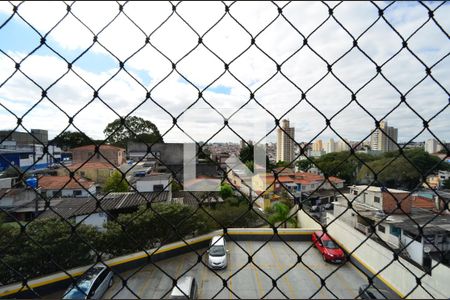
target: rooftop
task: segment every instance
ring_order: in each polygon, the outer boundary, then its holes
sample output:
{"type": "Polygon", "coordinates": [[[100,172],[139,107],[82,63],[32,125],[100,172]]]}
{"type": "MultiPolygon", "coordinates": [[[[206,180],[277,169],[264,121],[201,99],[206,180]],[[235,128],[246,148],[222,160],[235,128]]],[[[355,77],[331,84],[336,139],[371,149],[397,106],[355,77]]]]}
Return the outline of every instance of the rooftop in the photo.
{"type": "MultiPolygon", "coordinates": [[[[301,299],[313,297],[324,298],[354,298],[359,294],[358,289],[360,285],[367,284],[367,277],[351,264],[340,265],[325,263],[317,249],[311,247],[311,242],[290,241],[286,243],[274,241],[266,242],[258,241],[245,240],[236,242],[228,241],[229,256],[228,267],[224,270],[211,271],[206,266],[206,249],[199,249],[195,251],[203,256],[203,263],[198,263],[198,255],[193,252],[158,261],[156,266],[150,263],[141,269],[135,269],[119,274],[124,278],[128,278],[127,284],[128,288],[124,287],[122,282],[117,276],[113,285],[104,295],[104,299],[121,298],[168,298],[172,289],[173,281],[166,273],[175,278],[180,278],[184,276],[193,276],[197,282],[199,299],[217,299],[234,298],[254,299],[267,298],[284,299],[285,295],[292,299],[301,299]],[[324,278],[329,276],[326,281],[327,288],[322,288],[318,275],[324,278]],[[294,251],[302,255],[302,263],[297,263],[297,256],[294,251]],[[229,279],[228,288],[224,288],[222,279],[229,279]],[[269,276],[277,280],[277,288],[273,288],[272,280],[269,276]],[[248,261],[248,255],[253,255],[252,262],[248,261]]],[[[61,298],[64,290],[53,292],[48,298],[61,298]]]]}
{"type": "Polygon", "coordinates": [[[46,210],[38,217],[43,218],[60,218],[58,217],[68,218],[81,215],[85,215],[97,212],[120,210],[121,209],[131,208],[146,204],[150,202],[163,202],[168,200],[168,192],[146,192],[142,193],[126,192],[124,193],[111,193],[103,197],[97,197],[97,199],[89,197],[79,198],[67,198],[61,199],[61,201],[52,206],[52,210],[46,210]],[[96,207],[98,202],[100,207],[96,207]]]}
{"type": "MultiPolygon", "coordinates": [[[[353,185],[355,186],[351,186],[351,188],[356,189],[361,191],[362,190],[373,192],[381,192],[381,187],[372,186],[362,185],[353,185]]],[[[389,188],[385,188],[391,193],[411,193],[408,191],[395,189],[389,188]]]]}
{"type": "Polygon", "coordinates": [[[72,189],[82,189],[80,188],[88,189],[95,185],[95,182],[79,176],[72,178],[69,176],[40,176],[38,179],[38,185],[44,190],[49,190],[72,189]]]}

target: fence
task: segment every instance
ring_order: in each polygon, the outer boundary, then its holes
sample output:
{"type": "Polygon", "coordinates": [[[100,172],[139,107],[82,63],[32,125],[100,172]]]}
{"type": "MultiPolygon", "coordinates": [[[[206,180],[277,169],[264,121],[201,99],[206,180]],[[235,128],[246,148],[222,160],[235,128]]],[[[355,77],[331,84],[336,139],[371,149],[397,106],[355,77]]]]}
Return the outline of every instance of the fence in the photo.
{"type": "Polygon", "coordinates": [[[386,286],[377,285],[392,266],[408,275],[399,289],[402,297],[441,297],[439,285],[431,287],[430,282],[439,282],[448,262],[448,235],[449,195],[445,193],[445,171],[450,171],[448,140],[449,66],[448,2],[347,3],[343,2],[266,2],[262,3],[226,2],[205,3],[165,2],[46,3],[2,2],[0,8],[0,127],[0,152],[1,177],[15,177],[14,181],[3,180],[0,195],[0,290],[14,284],[16,297],[26,290],[34,297],[44,297],[29,282],[60,271],[77,287],[77,274],[67,270],[103,263],[115,257],[141,252],[148,261],[131,272],[113,271],[117,288],[111,297],[146,297],[134,282],[151,267],[169,283],[158,297],[167,297],[182,276],[208,269],[221,284],[209,297],[224,297],[223,290],[231,297],[324,297],[357,297],[374,289],[386,296],[386,286]],[[284,228],[302,225],[298,218],[327,232],[346,250],[344,264],[330,265],[314,261],[319,252],[303,240],[304,249],[278,233],[284,228]],[[193,248],[186,240],[220,229],[243,261],[229,273],[208,268],[208,250],[193,248]],[[358,261],[368,256],[361,251],[374,243],[371,239],[386,240],[386,227],[399,243],[398,248],[385,244],[381,251],[389,257],[361,276],[367,286],[348,288],[344,293],[332,278],[348,273],[347,266],[364,269],[358,261]],[[276,160],[268,148],[265,172],[240,174],[222,160],[234,152],[253,171],[253,150],[277,133],[276,160]],[[151,258],[163,247],[174,242],[182,243],[195,258],[190,266],[173,274],[151,258]],[[274,233],[256,248],[229,233],[232,227],[249,228],[262,225],[274,233]],[[197,180],[184,180],[182,142],[196,143],[197,180]],[[235,281],[248,268],[253,268],[259,293],[245,294],[235,281]],[[310,278],[318,286],[309,294],[296,294],[290,283],[290,276],[303,281],[310,278]],[[332,219],[324,217],[323,196],[344,207],[332,219]],[[199,192],[191,188],[206,178],[220,181],[220,190],[199,192]],[[399,256],[418,248],[422,273],[399,256]],[[212,154],[214,140],[241,141],[241,148],[228,144],[212,154]],[[275,267],[257,261],[258,253],[271,250],[275,267]],[[428,136],[424,146],[433,156],[414,146],[428,136]],[[387,117],[402,125],[399,130],[387,125],[387,117]],[[261,124],[259,133],[249,129],[251,122],[261,124]],[[420,196],[425,185],[431,199],[420,196]],[[252,188],[245,184],[248,174],[252,175],[252,188]],[[337,226],[350,227],[347,237],[337,226]],[[350,135],[359,136],[357,143],[346,139],[350,135]],[[368,228],[364,238],[354,239],[363,235],[357,229],[368,228]],[[106,125],[102,139],[96,129],[106,125]],[[332,136],[325,147],[319,139],[332,136]],[[430,181],[435,174],[439,175],[437,186],[430,181]],[[274,243],[285,249],[275,254],[274,243]],[[126,157],[132,157],[135,164],[127,164],[126,157]],[[302,267],[310,275],[298,275],[302,267]],[[44,181],[50,179],[45,191],[42,187],[44,181]],[[257,276],[265,277],[262,285],[257,276]]]}

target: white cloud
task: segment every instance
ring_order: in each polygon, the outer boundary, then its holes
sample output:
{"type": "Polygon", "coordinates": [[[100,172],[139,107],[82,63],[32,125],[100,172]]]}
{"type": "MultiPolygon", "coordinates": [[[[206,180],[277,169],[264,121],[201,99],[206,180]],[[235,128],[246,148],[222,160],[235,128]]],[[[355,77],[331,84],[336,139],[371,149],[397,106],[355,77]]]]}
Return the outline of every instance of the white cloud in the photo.
{"type": "MultiPolygon", "coordinates": [[[[143,31],[138,28],[123,14],[99,34],[98,40],[122,61],[145,45],[142,50],[126,61],[126,67],[151,94],[151,99],[145,100],[146,90],[123,71],[108,81],[117,72],[118,68],[100,72],[95,67],[75,66],[74,70],[99,92],[100,98],[121,116],[126,115],[139,106],[133,114],[151,120],[164,132],[172,126],[172,114],[175,118],[193,104],[180,120],[180,126],[196,139],[207,140],[223,123],[223,119],[202,100],[193,105],[198,98],[198,90],[185,82],[172,68],[171,61],[175,62],[194,48],[193,52],[178,63],[176,69],[200,90],[213,84],[202,96],[227,118],[249,100],[250,90],[254,91],[256,99],[278,118],[284,114],[301,99],[301,93],[289,80],[307,93],[307,99],[329,118],[350,101],[351,93],[330,74],[314,87],[315,83],[327,73],[326,64],[306,46],[294,55],[304,42],[301,34],[307,36],[328,17],[328,8],[319,2],[292,2],[283,7],[284,17],[302,33],[300,34],[281,16],[277,17],[277,7],[269,2],[235,2],[230,8],[230,14],[256,38],[256,44],[261,50],[254,46],[235,60],[250,45],[251,37],[235,20],[225,13],[223,3],[184,2],[177,5],[177,12],[194,30],[172,11],[172,5],[167,2],[128,2],[123,10],[143,31]],[[217,79],[224,71],[224,64],[210,50],[227,63],[234,59],[229,68],[237,80],[228,73],[217,79]],[[288,58],[281,70],[288,80],[279,74],[267,82],[276,72],[276,63],[280,64],[288,58]],[[216,92],[218,87],[230,88],[229,95],[216,92]],[[204,45],[198,45],[198,36],[195,31],[203,38],[204,45]],[[153,32],[150,38],[151,45],[145,43],[145,38],[153,32]],[[223,15],[223,19],[215,27],[208,31],[223,15]],[[277,18],[264,32],[260,31],[277,18]],[[171,14],[167,22],[154,31],[171,14]],[[148,83],[142,74],[151,78],[148,83]],[[160,50],[167,58],[152,47],[160,50]]],[[[400,102],[400,95],[379,74],[370,84],[364,86],[376,73],[375,66],[359,49],[354,49],[333,66],[333,71],[357,96],[358,102],[377,118],[381,118],[400,102]]],[[[69,73],[48,90],[48,97],[71,117],[92,99],[94,91],[73,73],[69,73]]],[[[331,64],[352,47],[353,40],[332,18],[308,38],[308,44],[331,64]]],[[[401,40],[381,19],[358,40],[358,45],[380,66],[402,47],[401,40]]],[[[450,51],[450,42],[436,25],[431,21],[408,41],[408,45],[429,67],[450,51]]],[[[0,87],[0,102],[20,116],[40,99],[41,90],[17,72],[7,83],[0,87]]],[[[399,55],[383,66],[383,74],[404,94],[426,75],[424,68],[405,48],[399,55]]],[[[92,44],[93,34],[70,14],[50,34],[49,43],[64,50],[80,53],[92,44]]],[[[378,11],[371,2],[343,2],[335,8],[334,15],[356,39],[378,18],[378,11]]],[[[68,70],[66,63],[59,58],[38,52],[27,59],[21,66],[22,70],[45,89],[68,70]]],[[[407,95],[408,104],[429,119],[448,104],[448,95],[432,80],[428,78],[407,95]]],[[[361,139],[367,136],[373,128],[373,119],[356,104],[352,104],[332,120],[331,125],[347,139],[361,139]]],[[[76,2],[71,10],[96,34],[119,13],[119,5],[114,2],[76,2]]],[[[24,2],[19,9],[20,14],[42,33],[46,33],[67,11],[64,3],[40,3],[24,2]]],[[[75,117],[75,125],[94,138],[103,138],[103,128],[118,116],[98,99],[94,100],[75,117]]],[[[429,18],[427,10],[419,4],[412,5],[394,4],[385,11],[385,17],[405,38],[429,18]]],[[[297,129],[296,136],[299,141],[309,140],[325,127],[325,119],[307,103],[303,101],[286,115],[297,129]]],[[[54,136],[68,125],[68,118],[45,98],[23,121],[27,128],[48,128],[54,136]]],[[[254,121],[273,126],[274,122],[270,115],[252,101],[245,109],[235,114],[230,121],[230,125],[245,136],[251,137],[254,132],[247,124],[254,121]]],[[[391,125],[399,128],[400,141],[410,138],[421,130],[422,122],[403,104],[387,118],[391,125]]],[[[440,116],[431,122],[431,130],[448,141],[449,110],[445,109],[440,116]]],[[[448,90],[450,79],[449,58],[434,67],[432,74],[448,90]]],[[[0,54],[0,79],[2,83],[14,70],[14,63],[0,54]]],[[[2,128],[12,128],[16,121],[1,107],[0,122],[2,128]]],[[[435,18],[447,29],[450,25],[442,12],[448,12],[450,5],[446,4],[436,11],[435,18]]],[[[177,128],[167,133],[166,140],[187,140],[177,128]]],[[[238,140],[231,131],[225,130],[216,137],[223,140],[238,140]]],[[[104,55],[110,54],[97,43],[90,51],[104,55]]],[[[10,4],[1,3],[0,12],[12,13],[10,4]]],[[[14,57],[24,57],[26,53],[14,52],[2,49],[14,57]]],[[[326,138],[335,134],[328,130],[320,136],[326,138]]]]}

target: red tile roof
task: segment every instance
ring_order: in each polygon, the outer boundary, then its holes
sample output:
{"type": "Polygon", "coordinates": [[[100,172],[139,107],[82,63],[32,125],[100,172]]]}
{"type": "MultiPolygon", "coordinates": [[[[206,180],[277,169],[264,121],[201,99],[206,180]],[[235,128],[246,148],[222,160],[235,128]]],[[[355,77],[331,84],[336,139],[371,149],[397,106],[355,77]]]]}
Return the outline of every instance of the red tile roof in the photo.
{"type": "Polygon", "coordinates": [[[430,209],[434,209],[435,206],[433,200],[426,198],[418,196],[415,196],[413,197],[412,206],[416,208],[430,209]]]}
{"type": "Polygon", "coordinates": [[[83,178],[79,176],[75,176],[75,179],[71,179],[70,176],[42,176],[38,178],[38,184],[42,189],[47,190],[71,189],[79,189],[84,188],[88,189],[95,184],[93,181],[83,178]]]}
{"type": "MultiPolygon", "coordinates": [[[[289,174],[281,173],[279,177],[277,182],[293,182],[303,184],[310,184],[316,182],[322,182],[326,180],[323,176],[310,173],[306,172],[297,172],[295,173],[289,174]]],[[[332,176],[328,178],[333,184],[342,183],[346,181],[337,177],[332,176]]],[[[273,174],[267,173],[266,175],[266,179],[268,183],[269,184],[275,181],[274,176],[273,174]]]]}

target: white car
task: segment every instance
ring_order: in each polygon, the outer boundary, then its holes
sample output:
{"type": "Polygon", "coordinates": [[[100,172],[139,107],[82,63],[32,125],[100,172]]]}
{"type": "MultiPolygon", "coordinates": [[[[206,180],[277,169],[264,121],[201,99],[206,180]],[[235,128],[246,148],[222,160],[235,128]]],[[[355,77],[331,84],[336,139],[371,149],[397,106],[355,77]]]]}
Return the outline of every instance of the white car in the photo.
{"type": "Polygon", "coordinates": [[[227,267],[227,257],[228,251],[226,248],[226,242],[223,236],[214,236],[211,241],[210,246],[207,252],[208,252],[208,266],[213,269],[223,269],[227,267]]]}

